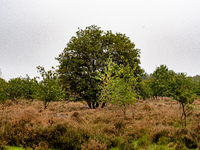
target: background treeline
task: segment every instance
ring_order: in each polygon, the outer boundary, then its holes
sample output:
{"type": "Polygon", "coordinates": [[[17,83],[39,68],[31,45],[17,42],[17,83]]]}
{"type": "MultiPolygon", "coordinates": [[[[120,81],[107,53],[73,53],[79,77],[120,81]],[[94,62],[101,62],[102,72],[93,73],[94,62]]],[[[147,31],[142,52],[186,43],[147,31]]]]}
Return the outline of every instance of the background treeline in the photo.
{"type": "Polygon", "coordinates": [[[143,99],[150,98],[165,97],[170,97],[173,95],[173,91],[176,85],[175,85],[174,81],[178,78],[180,79],[179,83],[177,83],[177,85],[181,85],[183,82],[187,81],[187,85],[191,92],[192,92],[197,95],[195,96],[200,96],[200,76],[198,75],[191,77],[192,76],[188,76],[184,73],[177,73],[172,70],[169,70],[167,66],[165,65],[160,65],[160,66],[156,68],[156,69],[152,74],[148,74],[144,73],[144,74],[142,77],[142,89],[140,94],[143,99]]]}
{"type": "MultiPolygon", "coordinates": [[[[52,71],[45,72],[44,68],[39,67],[43,69],[42,79],[36,78],[31,79],[28,75],[25,77],[19,77],[11,79],[7,81],[1,78],[0,79],[0,97],[1,103],[9,99],[13,100],[24,99],[36,99],[41,100],[47,103],[51,101],[62,100],[68,100],[65,95],[65,93],[62,89],[59,83],[58,75],[52,71]]],[[[161,66],[156,68],[156,69],[152,74],[148,74],[144,73],[141,78],[140,90],[138,94],[140,99],[146,99],[150,98],[155,99],[158,97],[171,97],[172,93],[171,92],[175,85],[174,85],[173,81],[177,76],[181,76],[184,82],[184,79],[188,81],[188,86],[190,86],[190,90],[199,97],[200,95],[200,75],[192,76],[194,77],[189,77],[182,73],[176,73],[172,70],[169,70],[166,65],[161,65],[161,66]]],[[[73,98],[70,99],[73,100],[73,98]]]]}
{"type": "Polygon", "coordinates": [[[56,72],[52,70],[46,72],[44,68],[40,66],[36,67],[41,74],[42,79],[41,80],[38,76],[32,79],[27,75],[26,77],[19,77],[11,79],[8,82],[1,78],[0,79],[0,102],[4,102],[9,99],[16,101],[20,99],[27,99],[31,100],[36,99],[43,101],[44,101],[44,106],[45,110],[48,105],[49,105],[50,101],[63,100],[65,99],[65,93],[62,89],[62,85],[61,87],[58,82],[58,77],[56,72]]]}

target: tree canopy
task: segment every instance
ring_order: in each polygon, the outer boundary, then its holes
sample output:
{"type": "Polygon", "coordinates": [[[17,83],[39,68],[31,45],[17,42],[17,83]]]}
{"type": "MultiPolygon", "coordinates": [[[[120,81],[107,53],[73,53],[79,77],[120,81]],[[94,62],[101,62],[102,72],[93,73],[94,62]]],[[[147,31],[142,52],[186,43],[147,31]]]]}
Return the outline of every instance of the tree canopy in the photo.
{"type": "Polygon", "coordinates": [[[176,73],[172,70],[169,70],[167,66],[165,65],[159,65],[161,66],[156,68],[156,69],[151,76],[152,76],[153,80],[151,80],[151,87],[153,91],[153,96],[157,98],[157,96],[161,96],[162,97],[166,96],[170,96],[170,84],[172,80],[176,73]]]}
{"type": "Polygon", "coordinates": [[[183,73],[180,73],[176,75],[173,78],[172,82],[170,82],[170,86],[171,88],[170,93],[171,97],[180,103],[182,107],[184,119],[184,125],[186,128],[186,126],[187,108],[191,106],[189,104],[193,103],[196,96],[194,92],[194,85],[191,78],[185,76],[187,75],[183,73]]]}
{"type": "Polygon", "coordinates": [[[6,100],[8,96],[7,92],[7,88],[8,84],[5,80],[0,77],[0,102],[5,100],[5,98],[6,100]]]}
{"type": "MultiPolygon", "coordinates": [[[[61,86],[59,86],[58,81],[57,73],[54,71],[53,70],[45,71],[44,67],[40,66],[37,67],[39,73],[41,74],[42,78],[42,80],[38,83],[36,80],[38,87],[37,85],[36,97],[40,100],[44,101],[44,109],[46,109],[48,105],[49,105],[51,101],[62,100],[66,99],[65,98],[65,94],[64,91],[63,91],[61,86]]],[[[52,69],[54,69],[53,66],[52,69]]]]}
{"type": "Polygon", "coordinates": [[[67,46],[60,55],[56,58],[59,62],[59,68],[58,70],[60,82],[68,93],[68,97],[72,98],[75,100],[86,100],[91,108],[91,102],[96,102],[98,97],[100,90],[98,86],[101,82],[93,78],[97,75],[97,71],[103,73],[106,65],[106,61],[112,54],[112,61],[118,65],[122,65],[126,66],[126,62],[128,62],[131,68],[135,67],[134,73],[136,76],[141,74],[143,71],[139,65],[140,63],[140,50],[135,48],[135,44],[124,34],[119,33],[115,33],[115,34],[110,31],[104,32],[98,26],[93,25],[88,27],[84,30],[80,29],[76,32],[76,36],[73,36],[67,44],[67,46]]]}

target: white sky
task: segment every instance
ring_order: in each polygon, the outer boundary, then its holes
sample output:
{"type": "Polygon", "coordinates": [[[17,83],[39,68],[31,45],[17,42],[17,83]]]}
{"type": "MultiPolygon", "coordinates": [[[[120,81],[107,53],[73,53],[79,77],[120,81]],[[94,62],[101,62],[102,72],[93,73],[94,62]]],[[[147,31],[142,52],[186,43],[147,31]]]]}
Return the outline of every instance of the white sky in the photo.
{"type": "Polygon", "coordinates": [[[28,75],[32,78],[39,75],[36,68],[39,65],[43,66],[48,70],[53,66],[59,65],[55,59],[62,51],[72,36],[74,36],[79,27],[84,30],[86,26],[95,24],[105,31],[108,30],[115,32],[125,33],[135,44],[137,48],[141,49],[141,66],[147,73],[151,73],[155,70],[156,66],[163,64],[167,65],[169,69],[179,72],[183,72],[193,76],[200,73],[200,18],[200,0],[113,0],[0,0],[0,66],[4,79],[8,80],[12,78],[28,75]]]}

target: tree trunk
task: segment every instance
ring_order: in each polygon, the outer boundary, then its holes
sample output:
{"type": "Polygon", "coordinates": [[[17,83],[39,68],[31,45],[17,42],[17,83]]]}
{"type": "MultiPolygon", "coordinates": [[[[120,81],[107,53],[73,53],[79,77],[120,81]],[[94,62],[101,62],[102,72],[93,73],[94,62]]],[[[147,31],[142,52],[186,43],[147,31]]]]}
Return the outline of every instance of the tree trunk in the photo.
{"type": "Polygon", "coordinates": [[[126,117],[126,107],[124,105],[124,111],[123,109],[124,115],[124,120],[126,117]]]}
{"type": "Polygon", "coordinates": [[[186,116],[185,107],[183,103],[181,103],[183,111],[184,119],[184,125],[186,128],[186,116]]]}
{"type": "MultiPolygon", "coordinates": [[[[95,108],[99,107],[99,103],[97,102],[93,102],[87,101],[87,103],[90,109],[97,109],[95,108]]],[[[102,104],[103,105],[104,104],[105,107],[105,103],[102,104]]],[[[102,108],[103,108],[103,107],[102,106],[102,108]]]]}
{"type": "Polygon", "coordinates": [[[45,100],[44,103],[44,109],[46,109],[48,105],[49,105],[51,100],[45,100]]]}
{"type": "Polygon", "coordinates": [[[87,103],[90,109],[91,109],[91,104],[88,100],[87,103]]]}
{"type": "Polygon", "coordinates": [[[95,109],[95,102],[92,102],[93,109],[95,109]]]}
{"type": "Polygon", "coordinates": [[[99,107],[99,103],[97,101],[96,104],[96,108],[99,107]]]}
{"type": "Polygon", "coordinates": [[[45,101],[44,104],[44,109],[48,108],[47,107],[47,101],[45,101]]]}
{"type": "Polygon", "coordinates": [[[102,103],[101,109],[102,108],[104,108],[105,107],[105,103],[102,103]]]}

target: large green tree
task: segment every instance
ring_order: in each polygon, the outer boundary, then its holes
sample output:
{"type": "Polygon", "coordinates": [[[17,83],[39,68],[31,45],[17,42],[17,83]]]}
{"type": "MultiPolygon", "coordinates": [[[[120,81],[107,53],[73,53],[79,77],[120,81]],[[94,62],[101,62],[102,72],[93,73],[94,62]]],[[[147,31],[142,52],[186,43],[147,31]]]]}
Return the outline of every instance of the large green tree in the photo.
{"type": "Polygon", "coordinates": [[[88,27],[84,30],[80,29],[76,32],[76,36],[73,36],[68,43],[67,46],[61,54],[56,58],[60,63],[58,71],[61,83],[65,89],[68,93],[68,97],[72,98],[75,100],[86,100],[90,108],[92,107],[91,104],[93,104],[93,108],[95,107],[94,104],[97,101],[100,90],[98,85],[102,82],[93,78],[97,75],[97,71],[103,73],[106,65],[106,61],[111,53],[113,62],[119,65],[126,65],[126,62],[128,62],[131,68],[135,67],[134,74],[137,76],[143,72],[139,65],[140,63],[140,50],[135,48],[135,44],[124,34],[119,33],[115,33],[115,34],[111,31],[103,32],[98,26],[93,25],[88,27]]]}

